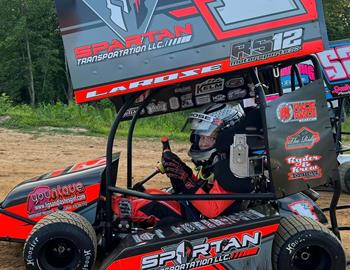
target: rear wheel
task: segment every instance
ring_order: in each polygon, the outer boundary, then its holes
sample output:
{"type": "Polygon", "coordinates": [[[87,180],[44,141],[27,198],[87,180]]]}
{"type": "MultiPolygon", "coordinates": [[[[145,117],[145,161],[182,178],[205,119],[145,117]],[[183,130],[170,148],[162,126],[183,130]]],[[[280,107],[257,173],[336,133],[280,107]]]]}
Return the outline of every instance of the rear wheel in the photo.
{"type": "Polygon", "coordinates": [[[74,269],[91,269],[94,263],[96,256],[97,244],[95,232],[90,223],[83,217],[76,213],[58,211],[44,218],[35,225],[24,246],[24,258],[26,269],[49,269],[53,270],[74,269]]]}
{"type": "Polygon", "coordinates": [[[281,219],[280,226],[274,240],[272,258],[274,270],[307,270],[311,269],[316,270],[345,270],[346,266],[345,253],[340,242],[333,233],[321,224],[309,218],[294,215],[281,219]]]}
{"type": "Polygon", "coordinates": [[[350,162],[345,162],[339,166],[339,171],[341,184],[343,192],[350,194],[350,162]]]}

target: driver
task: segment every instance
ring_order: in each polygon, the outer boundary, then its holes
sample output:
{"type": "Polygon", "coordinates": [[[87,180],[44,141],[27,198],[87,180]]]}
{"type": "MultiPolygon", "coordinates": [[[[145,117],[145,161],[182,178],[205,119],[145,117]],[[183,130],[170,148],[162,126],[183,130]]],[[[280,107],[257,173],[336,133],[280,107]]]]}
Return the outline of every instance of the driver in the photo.
{"type": "MultiPolygon", "coordinates": [[[[188,166],[174,153],[169,149],[163,150],[161,167],[160,171],[166,174],[170,179],[175,194],[230,194],[240,192],[251,192],[250,182],[245,179],[239,179],[229,172],[228,153],[223,150],[220,151],[216,148],[226,142],[219,142],[221,133],[226,130],[237,130],[245,116],[244,111],[239,103],[233,104],[215,104],[210,105],[200,112],[191,113],[184,127],[190,127],[191,131],[190,142],[191,140],[191,147],[188,153],[195,165],[194,171],[188,166]]],[[[231,212],[239,209],[240,204],[232,200],[212,200],[184,202],[166,201],[153,201],[137,198],[129,198],[130,204],[131,219],[135,222],[146,222],[150,225],[154,224],[160,220],[167,219],[197,220],[201,217],[214,218],[227,212],[231,212]]],[[[149,189],[143,191],[150,194],[169,194],[155,189],[149,189]]],[[[119,210],[117,200],[114,204],[114,209],[117,213],[117,217],[119,210]]]]}

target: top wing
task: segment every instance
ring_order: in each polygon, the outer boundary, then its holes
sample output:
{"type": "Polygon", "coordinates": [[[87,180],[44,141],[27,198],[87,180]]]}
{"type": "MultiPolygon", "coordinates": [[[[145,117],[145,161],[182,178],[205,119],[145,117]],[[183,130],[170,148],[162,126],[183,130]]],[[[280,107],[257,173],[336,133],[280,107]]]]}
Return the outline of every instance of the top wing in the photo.
{"type": "Polygon", "coordinates": [[[324,49],[325,29],[321,0],[181,0],[177,1],[165,0],[56,0],[56,4],[67,58],[77,102],[81,103],[182,82],[216,75],[253,66],[261,65],[319,52],[324,49]]]}

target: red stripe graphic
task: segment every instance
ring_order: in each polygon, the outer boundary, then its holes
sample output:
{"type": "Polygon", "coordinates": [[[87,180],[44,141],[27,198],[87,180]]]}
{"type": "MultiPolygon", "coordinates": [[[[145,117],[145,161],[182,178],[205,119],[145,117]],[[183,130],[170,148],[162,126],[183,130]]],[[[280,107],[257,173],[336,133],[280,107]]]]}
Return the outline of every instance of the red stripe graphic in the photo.
{"type": "Polygon", "coordinates": [[[189,7],[188,7],[180,9],[170,11],[169,13],[173,16],[177,18],[181,18],[186,17],[193,15],[197,15],[198,13],[198,11],[196,7],[195,6],[191,6],[189,7]]]}

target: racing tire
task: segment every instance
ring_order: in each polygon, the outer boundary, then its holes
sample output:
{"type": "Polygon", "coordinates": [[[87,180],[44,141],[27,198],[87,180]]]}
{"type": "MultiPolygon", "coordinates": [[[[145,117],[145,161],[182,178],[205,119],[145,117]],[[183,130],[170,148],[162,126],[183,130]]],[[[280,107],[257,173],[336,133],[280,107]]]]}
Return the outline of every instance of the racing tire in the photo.
{"type": "Polygon", "coordinates": [[[345,162],[339,166],[339,171],[340,179],[342,190],[345,193],[350,194],[350,162],[345,162]]]}
{"type": "Polygon", "coordinates": [[[97,252],[97,243],[95,231],[92,226],[85,218],[78,214],[73,212],[68,212],[58,211],[47,216],[38,222],[33,228],[25,243],[23,253],[25,266],[27,270],[42,269],[58,270],[65,269],[73,269],[82,270],[91,269],[95,261],[97,252]]]}
{"type": "Polygon", "coordinates": [[[292,215],[281,219],[279,228],[274,239],[272,251],[272,261],[274,270],[345,270],[346,266],[345,252],[338,238],[322,224],[309,218],[301,216],[292,215]]]}

